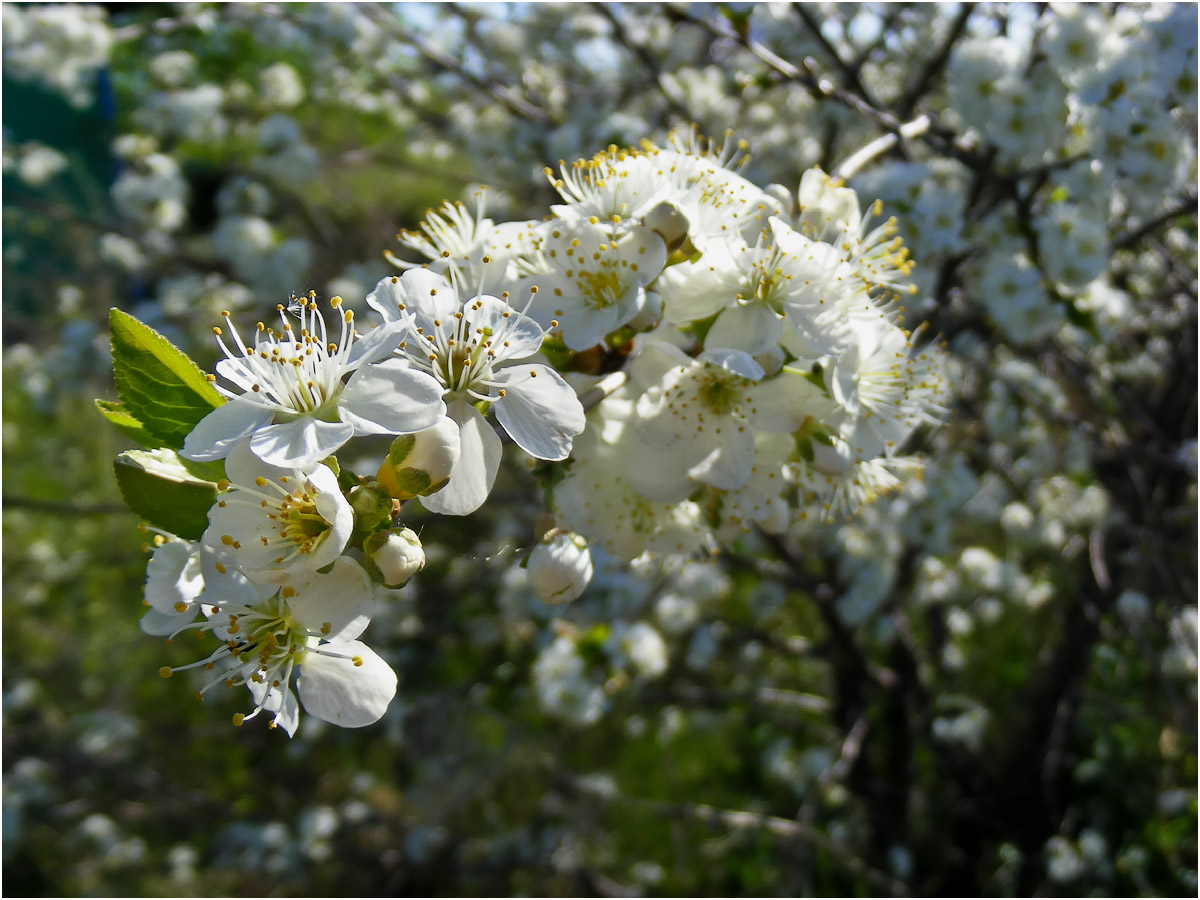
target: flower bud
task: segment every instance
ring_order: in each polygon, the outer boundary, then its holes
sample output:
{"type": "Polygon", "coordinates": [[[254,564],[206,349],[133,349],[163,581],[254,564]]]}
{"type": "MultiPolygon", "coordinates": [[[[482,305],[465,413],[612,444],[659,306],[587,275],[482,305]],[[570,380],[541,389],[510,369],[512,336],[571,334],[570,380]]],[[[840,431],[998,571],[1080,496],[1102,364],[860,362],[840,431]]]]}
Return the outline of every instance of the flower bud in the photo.
{"type": "Polygon", "coordinates": [[[366,558],[366,567],[372,578],[389,588],[401,587],[425,566],[425,557],[421,543],[415,532],[408,528],[378,532],[366,538],[363,546],[366,558]]]}
{"type": "Polygon", "coordinates": [[[389,493],[391,497],[404,501],[434,493],[445,486],[460,455],[459,427],[451,418],[444,417],[432,426],[415,434],[401,435],[396,438],[377,474],[377,480],[389,493]]]}
{"type": "Polygon", "coordinates": [[[676,204],[670,201],[663,201],[647,213],[643,220],[644,225],[657,233],[663,240],[667,247],[669,253],[674,251],[680,247],[688,236],[689,228],[689,220],[676,204]]]}
{"type": "Polygon", "coordinates": [[[664,304],[661,295],[655,291],[645,291],[645,299],[642,307],[634,318],[630,320],[629,324],[635,331],[648,331],[652,329],[661,321],[662,317],[664,304]]]}
{"type": "Polygon", "coordinates": [[[560,604],[569,602],[577,598],[590,582],[593,568],[587,543],[581,536],[571,533],[559,532],[547,543],[540,544],[531,552],[527,565],[527,571],[531,587],[539,600],[549,604],[560,604]]]}
{"type": "Polygon", "coordinates": [[[392,512],[392,499],[386,491],[376,484],[355,486],[349,493],[347,499],[354,513],[356,527],[363,532],[371,531],[390,519],[392,512]]]}

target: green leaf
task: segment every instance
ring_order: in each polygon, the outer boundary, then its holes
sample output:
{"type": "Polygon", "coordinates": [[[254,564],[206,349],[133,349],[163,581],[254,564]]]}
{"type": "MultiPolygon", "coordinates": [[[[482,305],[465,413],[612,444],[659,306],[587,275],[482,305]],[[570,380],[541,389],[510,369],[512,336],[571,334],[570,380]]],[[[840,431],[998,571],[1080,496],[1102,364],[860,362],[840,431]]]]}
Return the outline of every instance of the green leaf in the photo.
{"type": "Polygon", "coordinates": [[[115,380],[124,408],[154,440],[154,444],[175,449],[181,448],[187,435],[202,418],[225,401],[209,382],[204,374],[187,356],[158,333],[131,316],[115,308],[110,311],[110,326],[115,380]]]}
{"type": "Polygon", "coordinates": [[[145,447],[155,447],[158,442],[130,412],[121,403],[96,399],[95,403],[97,408],[104,417],[128,437],[145,447]]]}
{"type": "Polygon", "coordinates": [[[196,463],[184,460],[169,449],[131,450],[119,454],[114,462],[116,479],[123,498],[132,511],[152,525],[184,539],[199,540],[208,524],[207,513],[217,498],[217,481],[223,477],[223,466],[219,463],[196,463]]]}

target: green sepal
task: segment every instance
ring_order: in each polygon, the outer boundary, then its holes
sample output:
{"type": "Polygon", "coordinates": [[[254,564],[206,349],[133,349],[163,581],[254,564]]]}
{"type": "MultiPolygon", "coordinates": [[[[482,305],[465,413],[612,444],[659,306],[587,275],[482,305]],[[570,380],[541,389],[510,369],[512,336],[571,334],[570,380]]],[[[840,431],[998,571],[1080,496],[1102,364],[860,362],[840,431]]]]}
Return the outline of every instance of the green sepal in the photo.
{"type": "Polygon", "coordinates": [[[815,441],[829,447],[834,447],[835,445],[832,435],[822,427],[818,427],[809,432],[809,437],[815,441]]]}
{"type": "Polygon", "coordinates": [[[145,428],[140,421],[129,412],[122,403],[95,399],[95,404],[100,413],[112,424],[128,437],[144,447],[154,447],[158,442],[145,428]]]}
{"type": "Polygon", "coordinates": [[[406,434],[397,436],[390,446],[386,461],[393,466],[399,467],[409,456],[416,443],[416,434],[406,434]]]}
{"type": "Polygon", "coordinates": [[[432,484],[427,488],[425,490],[422,496],[428,496],[437,492],[444,488],[448,483],[451,478],[447,477],[438,482],[432,484]]]}
{"type": "Polygon", "coordinates": [[[702,344],[705,340],[710,329],[714,325],[719,313],[716,313],[703,319],[695,320],[689,323],[687,327],[692,331],[698,341],[702,344]]]}
{"type": "Polygon", "coordinates": [[[692,263],[696,262],[702,258],[702,253],[694,247],[689,237],[684,240],[682,245],[669,253],[664,269],[665,268],[685,263],[692,263]]]}
{"type": "MultiPolygon", "coordinates": [[[[429,474],[423,470],[407,467],[393,470],[395,482],[400,491],[407,495],[420,496],[429,493],[432,483],[429,474]]],[[[444,485],[449,479],[443,480],[444,485]]]]}
{"type": "Polygon", "coordinates": [[[153,445],[179,449],[197,423],[225,401],[191,359],[161,335],[132,316],[113,308],[109,318],[115,381],[124,408],[153,440],[153,445]]]}
{"type": "Polygon", "coordinates": [[[814,453],[811,440],[811,435],[807,435],[797,434],[795,438],[795,451],[797,456],[806,462],[812,463],[814,459],[814,453]]]}
{"type": "Polygon", "coordinates": [[[828,393],[825,382],[823,368],[818,364],[814,363],[812,367],[809,371],[800,373],[803,377],[815,386],[821,389],[823,392],[828,393]]]}
{"type": "Polygon", "coordinates": [[[197,463],[184,460],[171,450],[161,448],[153,450],[130,450],[119,454],[113,463],[116,480],[124,501],[134,513],[152,525],[186,540],[199,540],[208,525],[207,513],[216,501],[218,493],[217,482],[224,477],[223,465],[219,463],[197,463]]]}
{"type": "Polygon", "coordinates": [[[392,499],[386,490],[377,483],[356,484],[348,493],[347,499],[354,513],[356,531],[366,535],[390,522],[392,514],[392,499]]]}

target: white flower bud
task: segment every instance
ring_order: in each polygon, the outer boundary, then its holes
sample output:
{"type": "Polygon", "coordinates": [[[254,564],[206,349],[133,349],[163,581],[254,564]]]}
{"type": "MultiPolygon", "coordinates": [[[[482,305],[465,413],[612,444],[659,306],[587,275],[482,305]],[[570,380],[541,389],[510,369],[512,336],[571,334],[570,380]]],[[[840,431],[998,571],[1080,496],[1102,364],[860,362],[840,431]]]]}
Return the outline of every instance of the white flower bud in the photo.
{"type": "Polygon", "coordinates": [[[415,532],[408,528],[398,530],[378,532],[365,539],[364,546],[368,572],[378,581],[388,588],[399,588],[425,566],[425,557],[421,543],[415,532]]]}
{"type": "Polygon", "coordinates": [[[632,328],[638,331],[648,331],[654,328],[662,319],[663,311],[663,301],[661,295],[654,291],[646,291],[643,305],[640,311],[628,323],[632,328]]]}
{"type": "Polygon", "coordinates": [[[444,487],[460,457],[460,428],[450,417],[444,417],[432,426],[414,434],[402,435],[396,438],[377,475],[377,481],[386,488],[393,497],[402,501],[434,493],[444,487]]]}
{"type": "Polygon", "coordinates": [[[680,247],[688,235],[690,223],[687,217],[674,202],[668,200],[660,203],[647,213],[643,220],[643,224],[660,235],[667,246],[668,252],[672,252],[680,247]]]}
{"type": "Polygon", "coordinates": [[[550,604],[560,604],[569,602],[577,598],[590,582],[593,567],[586,541],[579,535],[572,533],[557,533],[549,543],[539,544],[530,555],[527,566],[529,581],[538,600],[550,604]]]}

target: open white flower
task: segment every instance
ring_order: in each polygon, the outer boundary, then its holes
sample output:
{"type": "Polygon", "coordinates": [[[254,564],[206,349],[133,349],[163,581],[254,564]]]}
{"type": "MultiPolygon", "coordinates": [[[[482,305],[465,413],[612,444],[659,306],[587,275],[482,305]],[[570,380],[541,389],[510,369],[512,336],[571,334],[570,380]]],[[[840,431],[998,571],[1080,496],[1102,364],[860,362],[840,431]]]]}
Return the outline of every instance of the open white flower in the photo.
{"type": "Polygon", "coordinates": [[[499,291],[510,270],[522,257],[534,254],[537,245],[536,228],[539,222],[529,221],[497,223],[485,217],[486,189],[481,187],[476,193],[476,212],[472,215],[464,204],[447,202],[437,211],[429,211],[417,231],[402,230],[398,238],[405,246],[424,255],[428,261],[420,264],[404,261],[387,252],[386,258],[401,269],[428,268],[450,281],[464,296],[499,291]]]}
{"type": "Polygon", "coordinates": [[[635,431],[634,401],[615,395],[598,406],[581,440],[569,473],[555,488],[554,499],[559,521],[614,556],[630,561],[644,553],[688,554],[703,544],[705,529],[701,507],[684,497],[695,488],[687,482],[686,472],[670,454],[647,446],[635,431]]]}
{"type": "MultiPolygon", "coordinates": [[[[273,466],[307,468],[333,453],[354,435],[412,433],[430,426],[446,413],[438,384],[425,373],[408,368],[402,361],[387,359],[403,336],[398,317],[356,339],[351,312],[340,313],[341,329],[337,342],[330,342],[324,320],[311,297],[296,306],[300,333],[295,333],[282,304],[278,309],[283,327],[277,332],[258,323],[253,345],[245,344],[225,312],[226,324],[239,352],[235,353],[225,343],[221,329],[214,329],[226,359],[217,363],[217,372],[242,392],[216,386],[231,400],[204,417],[187,437],[181,456],[192,460],[209,461],[224,458],[233,446],[249,435],[251,452],[273,466]]],[[[342,300],[335,297],[330,304],[338,311],[342,300]]]]}
{"type": "Polygon", "coordinates": [[[788,433],[798,427],[804,416],[798,399],[779,389],[778,379],[763,382],[763,368],[742,350],[709,349],[693,360],[675,347],[659,342],[647,342],[634,364],[634,378],[650,385],[637,401],[638,431],[648,445],[663,450],[670,450],[676,455],[677,465],[692,479],[726,490],[737,490],[747,482],[755,459],[755,431],[788,433]]]}
{"type": "Polygon", "coordinates": [[[564,343],[573,350],[586,350],[603,341],[607,335],[635,319],[647,304],[647,287],[657,278],[667,261],[666,245],[659,234],[642,225],[625,226],[593,220],[553,220],[546,224],[541,250],[546,267],[544,272],[526,277],[520,284],[535,286],[539,289],[531,308],[530,314],[548,328],[560,327],[564,343]]]}
{"type": "Polygon", "coordinates": [[[860,459],[894,455],[913,430],[922,423],[938,424],[947,412],[947,380],[944,357],[935,344],[915,349],[913,335],[885,321],[868,324],[860,323],[854,329],[857,340],[825,369],[825,382],[830,395],[844,411],[838,428],[860,459]]]}
{"type": "Polygon", "coordinates": [[[217,674],[195,694],[200,697],[221,683],[230,688],[244,684],[250,690],[256,706],[250,714],[234,716],[236,726],[264,712],[271,716],[271,727],[281,727],[292,736],[299,720],[299,705],[290,685],[293,672],[298,673],[297,690],[306,712],[341,727],[363,727],[380,719],[395,694],[397,676],[380,657],[358,639],[368,625],[376,603],[370,581],[360,565],[347,558],[339,559],[328,574],[313,573],[264,597],[262,591],[234,569],[231,556],[209,553],[211,590],[205,594],[205,612],[209,619],[197,629],[215,634],[224,643],[205,659],[189,665],[159,670],[163,678],[185,669],[202,668],[217,674]]]}
{"type": "Polygon", "coordinates": [[[428,371],[439,384],[449,417],[460,426],[460,456],[445,487],[421,500],[431,511],[462,516],[481,506],[491,489],[501,457],[501,442],[474,404],[481,401],[493,404],[498,421],[521,448],[538,459],[564,460],[570,453],[573,438],[583,430],[586,416],[573,389],[552,369],[543,364],[519,362],[539,352],[545,332],[539,324],[498,298],[484,295],[462,302],[449,282],[428,270],[410,270],[401,277],[384,278],[366,300],[389,321],[405,321],[405,336],[398,348],[413,368],[428,371]]]}
{"type": "Polygon", "coordinates": [[[202,541],[214,551],[228,553],[248,576],[258,581],[283,584],[330,564],[339,557],[353,530],[354,514],[337,483],[336,477],[328,467],[319,464],[306,470],[277,468],[264,463],[250,452],[246,441],[233,449],[225,463],[230,486],[209,511],[209,526],[202,541]]]}

